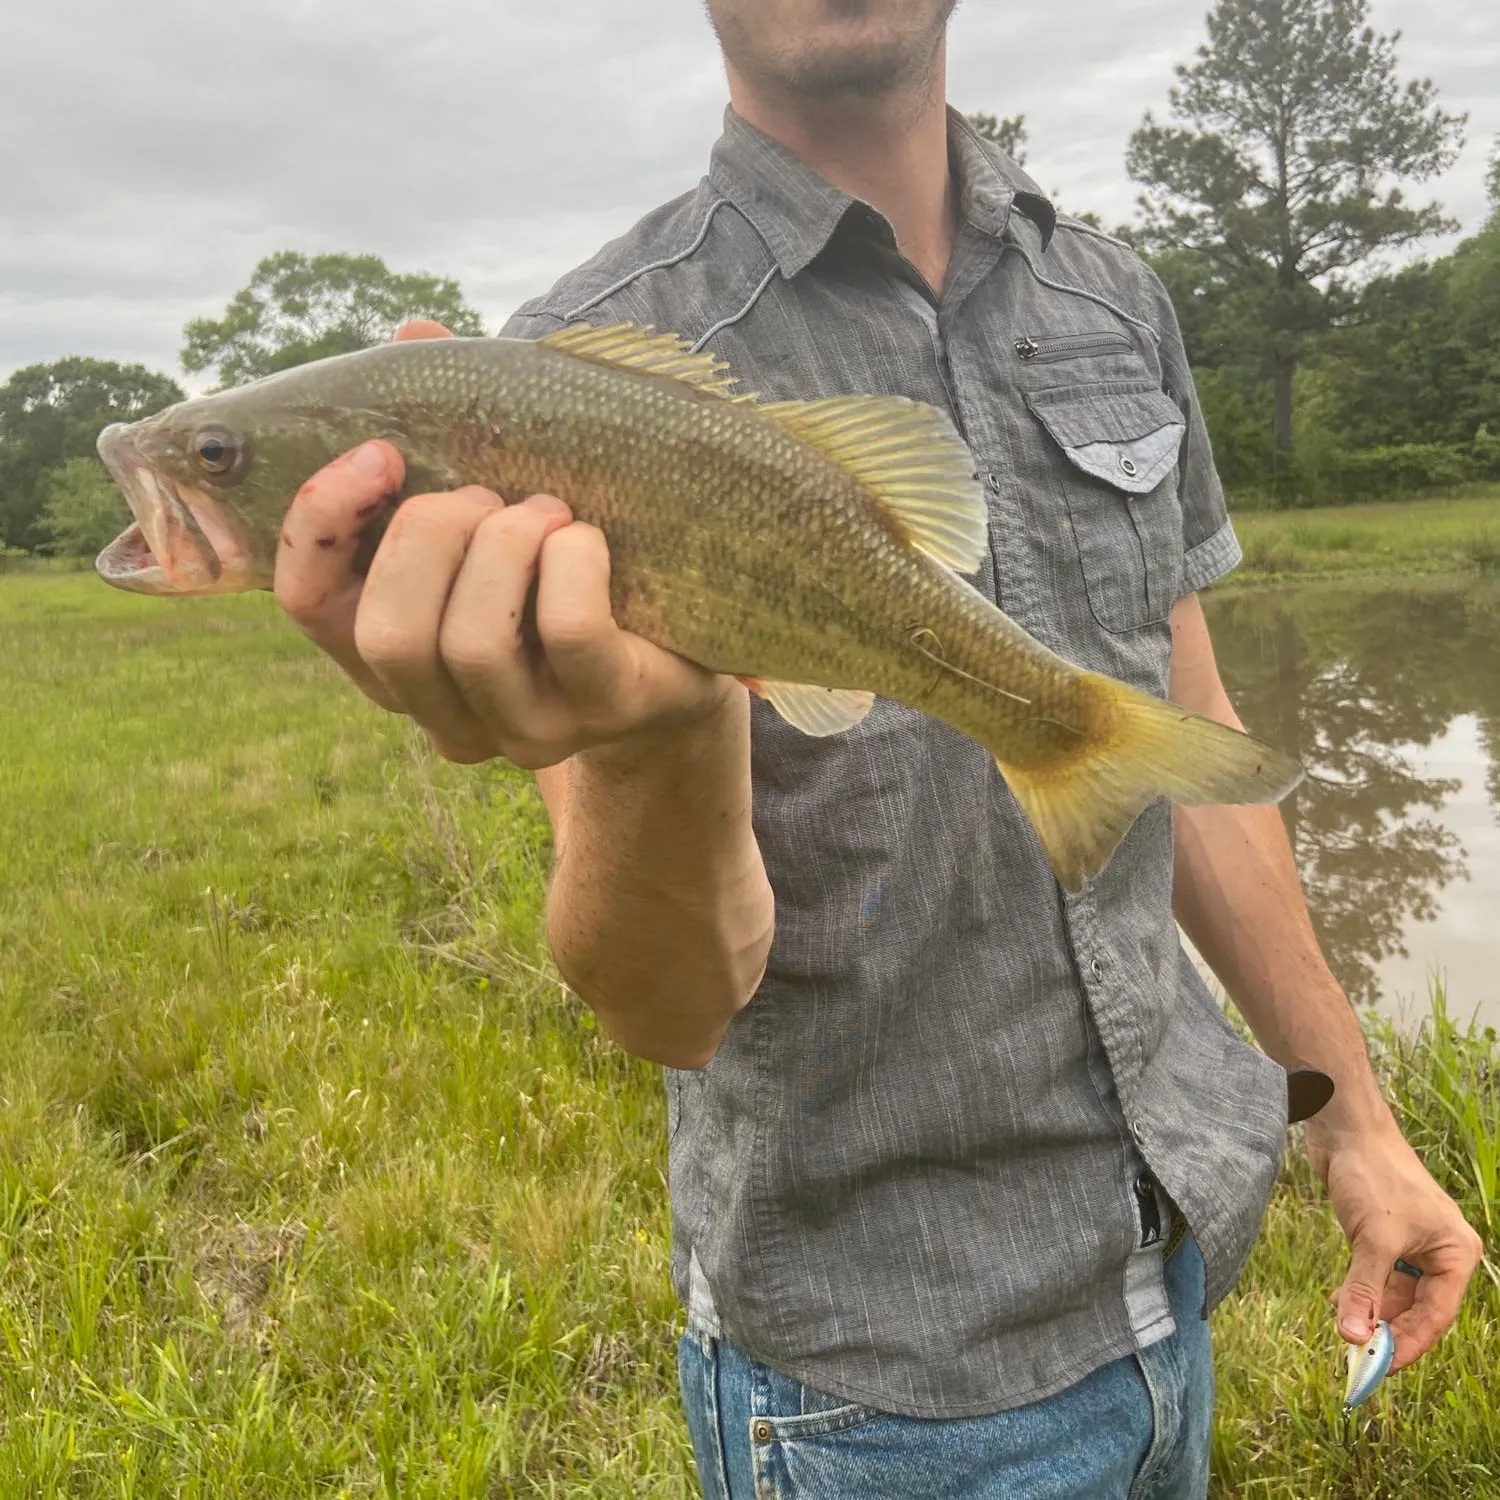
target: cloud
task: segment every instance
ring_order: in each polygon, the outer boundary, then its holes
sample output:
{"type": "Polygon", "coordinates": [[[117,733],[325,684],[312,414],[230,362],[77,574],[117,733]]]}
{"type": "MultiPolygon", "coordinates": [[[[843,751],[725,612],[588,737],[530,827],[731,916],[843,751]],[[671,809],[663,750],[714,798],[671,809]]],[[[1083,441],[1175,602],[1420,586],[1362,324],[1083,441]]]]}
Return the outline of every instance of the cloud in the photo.
{"type": "MultiPolygon", "coordinates": [[[[695,183],[717,129],[726,92],[712,35],[694,0],[437,0],[416,8],[404,0],[131,0],[53,0],[46,6],[7,5],[0,23],[0,370],[72,353],[143,362],[175,373],[181,325],[192,316],[219,313],[261,255],[276,249],[375,251],[399,268],[456,276],[491,324],[649,208],[695,183]]],[[[961,108],[1027,114],[1034,173],[1071,208],[1094,208],[1109,222],[1129,217],[1135,192],[1122,167],[1125,139],[1147,106],[1162,107],[1174,62],[1187,57],[1202,37],[1202,0],[1006,4],[967,0],[952,31],[951,97],[961,108]]],[[[1373,18],[1383,29],[1403,25],[1402,66],[1437,78],[1447,107],[1472,110],[1469,150],[1436,191],[1470,228],[1482,217],[1483,155],[1500,128],[1500,15],[1464,0],[1383,0],[1373,18]]]]}

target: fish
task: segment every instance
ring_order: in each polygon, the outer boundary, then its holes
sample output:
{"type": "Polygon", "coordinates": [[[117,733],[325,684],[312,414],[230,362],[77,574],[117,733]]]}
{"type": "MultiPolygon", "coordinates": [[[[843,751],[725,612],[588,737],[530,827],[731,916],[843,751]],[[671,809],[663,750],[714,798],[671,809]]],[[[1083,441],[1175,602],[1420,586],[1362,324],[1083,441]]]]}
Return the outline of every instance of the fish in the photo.
{"type": "Polygon", "coordinates": [[[611,559],[611,607],[619,625],[714,671],[739,677],[790,723],[812,736],[842,733],[862,721],[878,695],[910,706],[968,735],[988,751],[1030,822],[1060,883],[1074,892],[1101,871],[1141,811],[1161,796],[1183,803],[1266,803],[1280,799],[1302,776],[1298,762],[1256,739],[1064,659],[1027,633],[962,577],[979,569],[987,546],[987,511],[970,452],[944,411],[895,395],[854,395],[776,402],[738,391],[726,363],[669,333],[623,324],[570,324],[539,340],[468,338],[404,341],[319,360],[103,430],[97,449],[127,497],[136,522],[98,557],[97,570],[112,586],[149,594],[211,595],[271,587],[283,519],[300,484],[332,458],[373,437],[394,443],[407,464],[402,496],[480,483],[509,501],[545,491],[604,533],[611,559]]]}
{"type": "Polygon", "coordinates": [[[1379,1320],[1371,1336],[1363,1345],[1348,1345],[1346,1380],[1342,1411],[1347,1414],[1362,1404],[1371,1396],[1390,1370],[1395,1351],[1394,1338],[1388,1321],[1379,1320]]]}

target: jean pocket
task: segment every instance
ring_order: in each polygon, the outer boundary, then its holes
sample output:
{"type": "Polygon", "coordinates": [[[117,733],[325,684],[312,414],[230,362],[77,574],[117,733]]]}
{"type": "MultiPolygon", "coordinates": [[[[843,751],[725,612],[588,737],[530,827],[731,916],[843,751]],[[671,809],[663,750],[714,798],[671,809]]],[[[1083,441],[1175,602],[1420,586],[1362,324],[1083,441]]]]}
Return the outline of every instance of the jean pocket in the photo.
{"type": "Polygon", "coordinates": [[[845,1402],[838,1398],[826,1397],[807,1389],[805,1404],[814,1408],[794,1414],[759,1418],[753,1425],[754,1435],[762,1442],[796,1442],[848,1433],[887,1414],[862,1404],[845,1402]],[[829,1403],[825,1406],[817,1403],[825,1400],[829,1403]]]}
{"type": "Polygon", "coordinates": [[[1058,472],[1091,609],[1099,624],[1111,632],[1125,632],[1166,620],[1176,598],[1182,570],[1182,512],[1176,484],[1177,460],[1187,424],[1175,402],[1160,389],[1126,391],[1096,386],[1065,386],[1030,391],[1026,403],[1066,462],[1058,472]]]}
{"type": "Polygon", "coordinates": [[[841,1401],[826,1408],[778,1418],[769,1417],[751,1424],[753,1493],[769,1500],[942,1500],[969,1500],[971,1493],[961,1451],[954,1451],[951,1433],[942,1430],[947,1424],[929,1423],[893,1416],[861,1404],[841,1401]]]}

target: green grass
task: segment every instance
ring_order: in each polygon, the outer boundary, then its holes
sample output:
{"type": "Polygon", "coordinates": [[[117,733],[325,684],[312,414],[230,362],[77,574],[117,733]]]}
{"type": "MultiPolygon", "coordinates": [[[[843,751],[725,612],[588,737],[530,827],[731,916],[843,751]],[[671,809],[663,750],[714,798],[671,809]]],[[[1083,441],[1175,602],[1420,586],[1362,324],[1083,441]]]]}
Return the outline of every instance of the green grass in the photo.
{"type": "Polygon", "coordinates": [[[86,578],[0,578],[0,1440],[0,1496],[688,1495],[687,1447],[674,1400],[660,1081],[604,1043],[549,972],[538,934],[546,824],[526,778],[494,769],[463,773],[426,759],[403,724],[363,705],[261,596],[202,605],[131,599],[86,578]]]}
{"type": "Polygon", "coordinates": [[[1374,576],[1384,574],[1500,572],[1500,488],[1491,488],[1456,499],[1428,499],[1378,504],[1275,511],[1271,510],[1236,511],[1233,520],[1246,555],[1238,582],[1270,578],[1318,578],[1374,576]]]}
{"type": "MultiPolygon", "coordinates": [[[[615,1052],[555,981],[539,933],[547,827],[527,779],[498,769],[460,770],[429,759],[404,725],[365,705],[261,597],[181,604],[124,597],[83,576],[0,578],[0,1497],[676,1497],[696,1494],[675,1391],[661,1088],[654,1071],[615,1052]]],[[[1342,1243],[1303,1163],[1292,1162],[1242,1291],[1217,1318],[1221,1394],[1216,1495],[1367,1499],[1500,1495],[1500,1422],[1488,1399],[1500,1303],[1493,1278],[1482,1276],[1456,1336],[1417,1371],[1395,1378],[1342,1445],[1337,1343],[1323,1297],[1343,1273],[1342,1243]]],[[[1385,1063],[1423,1149],[1487,1234],[1497,1210],[1495,1045],[1444,1027],[1421,1048],[1384,1035],[1385,1063]]]]}
{"type": "Polygon", "coordinates": [[[1219,1405],[1214,1444],[1214,1496],[1243,1500],[1493,1500],[1500,1495],[1500,1410],[1493,1398],[1500,1322],[1500,1270],[1494,1254],[1500,1209],[1500,1054],[1493,1030],[1454,1024],[1439,989],[1431,1016],[1413,1033],[1373,1017],[1366,1023],[1371,1049],[1408,1138],[1485,1239],[1488,1251],[1453,1330],[1435,1352],[1389,1380],[1347,1424],[1339,1416],[1344,1347],[1335,1335],[1326,1293],[1343,1278],[1348,1248],[1305,1156],[1294,1149],[1271,1203],[1260,1240],[1239,1290],[1214,1320],[1219,1405]]]}

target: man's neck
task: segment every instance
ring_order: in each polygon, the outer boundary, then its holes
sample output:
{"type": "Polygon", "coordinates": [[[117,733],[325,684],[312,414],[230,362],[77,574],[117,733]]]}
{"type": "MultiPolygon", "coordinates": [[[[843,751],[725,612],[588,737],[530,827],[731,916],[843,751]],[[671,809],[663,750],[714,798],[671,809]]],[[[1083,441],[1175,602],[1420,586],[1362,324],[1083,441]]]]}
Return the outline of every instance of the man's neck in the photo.
{"type": "Polygon", "coordinates": [[[730,67],[729,78],[732,107],[749,123],[781,143],[836,186],[880,211],[892,225],[899,249],[937,293],[943,287],[957,227],[957,193],[950,169],[943,84],[945,58],[939,53],[935,75],[919,97],[818,102],[766,96],[730,67]]]}

